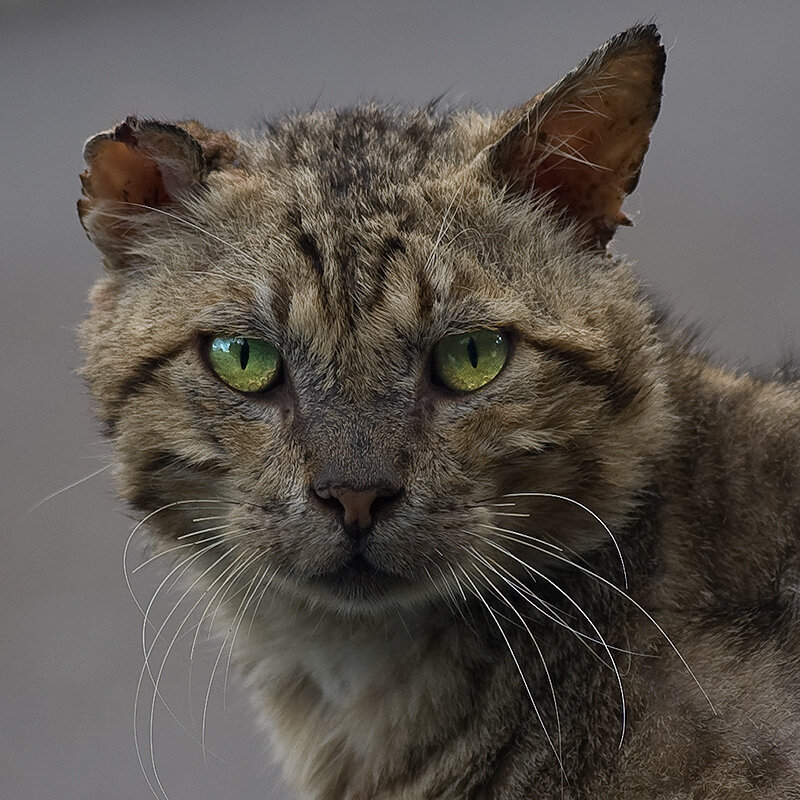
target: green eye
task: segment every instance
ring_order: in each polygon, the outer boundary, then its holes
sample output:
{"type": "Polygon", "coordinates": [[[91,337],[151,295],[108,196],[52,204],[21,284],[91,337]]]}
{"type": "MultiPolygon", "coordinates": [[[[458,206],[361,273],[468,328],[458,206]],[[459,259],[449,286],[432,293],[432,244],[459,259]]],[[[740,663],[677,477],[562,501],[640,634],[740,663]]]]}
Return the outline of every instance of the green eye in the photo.
{"type": "Polygon", "coordinates": [[[462,334],[455,334],[443,337],[436,345],[433,352],[433,364],[434,376],[442,385],[456,392],[472,392],[488,384],[499,374],[508,357],[508,343],[506,337],[500,332],[489,329],[479,329],[462,334]]]}
{"type": "Polygon", "coordinates": [[[208,347],[208,356],[211,367],[221,380],[238,391],[251,393],[265,391],[276,383],[280,375],[281,357],[277,349],[267,341],[252,338],[238,337],[217,337],[210,340],[208,347]]]}

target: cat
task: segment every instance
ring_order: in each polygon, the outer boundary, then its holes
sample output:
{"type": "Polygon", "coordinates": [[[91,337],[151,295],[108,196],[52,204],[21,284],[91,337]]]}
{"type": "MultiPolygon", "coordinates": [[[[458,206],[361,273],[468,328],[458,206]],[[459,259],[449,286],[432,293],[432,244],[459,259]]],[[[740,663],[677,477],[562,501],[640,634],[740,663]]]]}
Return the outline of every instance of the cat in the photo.
{"type": "Polygon", "coordinates": [[[563,798],[590,800],[800,798],[800,559],[800,390],[787,374],[767,381],[717,368],[649,301],[624,258],[608,251],[627,195],[635,187],[660,106],[666,55],[656,26],[647,23],[615,36],[551,88],[503,114],[367,106],[297,115],[271,123],[253,137],[210,130],[194,120],[167,124],[133,117],[87,141],[79,216],[106,264],[81,331],[86,378],[115,451],[119,493],[145,517],[154,551],[178,558],[174,567],[204,603],[216,601],[237,633],[233,662],[266,721],[287,777],[303,798],[346,800],[563,798]]]}

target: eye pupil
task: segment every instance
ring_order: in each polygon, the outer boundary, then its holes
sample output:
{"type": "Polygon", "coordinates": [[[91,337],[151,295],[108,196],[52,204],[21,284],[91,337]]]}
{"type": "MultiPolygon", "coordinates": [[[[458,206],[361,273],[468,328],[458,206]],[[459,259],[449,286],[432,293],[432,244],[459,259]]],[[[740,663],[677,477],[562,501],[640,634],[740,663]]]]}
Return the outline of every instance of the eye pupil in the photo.
{"type": "Polygon", "coordinates": [[[462,333],[446,335],[435,345],[432,355],[432,376],[434,381],[457,393],[466,393],[473,392],[485,386],[495,379],[503,368],[509,355],[509,346],[506,336],[500,331],[489,328],[480,328],[462,333]]]}
{"type": "Polygon", "coordinates": [[[228,386],[241,392],[250,393],[265,392],[281,381],[281,355],[273,344],[265,340],[240,336],[223,336],[211,338],[207,341],[207,353],[208,365],[217,376],[228,386]]]}
{"type": "Polygon", "coordinates": [[[474,338],[471,336],[467,345],[467,351],[470,362],[473,368],[477,367],[478,360],[478,356],[477,347],[474,338]]]}

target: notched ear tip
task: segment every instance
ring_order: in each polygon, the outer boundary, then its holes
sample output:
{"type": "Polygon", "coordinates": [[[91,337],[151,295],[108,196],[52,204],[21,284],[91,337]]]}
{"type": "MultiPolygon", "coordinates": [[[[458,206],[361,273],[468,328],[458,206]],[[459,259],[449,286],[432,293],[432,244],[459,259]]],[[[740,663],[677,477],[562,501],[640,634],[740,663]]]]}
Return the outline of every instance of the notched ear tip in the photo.
{"type": "Polygon", "coordinates": [[[175,125],[130,116],[110,130],[102,132],[88,139],[82,151],[87,167],[80,175],[83,196],[78,203],[79,219],[90,237],[101,250],[117,258],[137,231],[137,222],[150,212],[179,203],[182,198],[203,184],[207,171],[202,149],[196,140],[186,131],[175,125]]]}
{"type": "Polygon", "coordinates": [[[129,116],[112,130],[101,133],[89,139],[84,146],[84,156],[88,169],[82,178],[84,189],[89,196],[107,200],[158,206],[174,201],[184,192],[201,183],[206,171],[201,147],[187,132],[178,126],[129,116]]]}
{"type": "MultiPolygon", "coordinates": [[[[142,124],[138,118],[133,115],[129,115],[124,121],[120,123],[114,128],[113,135],[114,139],[130,147],[134,148],[138,146],[138,141],[134,129],[141,129],[142,124]]],[[[150,123],[151,125],[156,123],[150,123]]]]}

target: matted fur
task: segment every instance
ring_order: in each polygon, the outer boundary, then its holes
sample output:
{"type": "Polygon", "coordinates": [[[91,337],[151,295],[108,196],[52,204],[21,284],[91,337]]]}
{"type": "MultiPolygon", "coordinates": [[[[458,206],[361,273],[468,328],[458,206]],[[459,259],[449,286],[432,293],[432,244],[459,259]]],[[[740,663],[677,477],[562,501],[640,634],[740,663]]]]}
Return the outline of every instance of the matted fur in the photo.
{"type": "Polygon", "coordinates": [[[659,105],[664,54],[654,26],[638,26],[611,40],[566,78],[524,106],[495,118],[470,111],[402,111],[370,105],[285,118],[252,137],[212,132],[194,121],[174,125],[131,119],[89,142],[80,219],[105,256],[107,275],[93,288],[91,313],[82,330],[86,376],[116,454],[119,491],[148,521],[156,549],[193,541],[197,502],[211,502],[227,527],[215,546],[192,549],[201,593],[231,587],[227,618],[253,617],[237,636],[234,660],[268,722],[288,777],[304,797],[331,800],[450,798],[630,800],[655,797],[781,800],[800,796],[800,690],[798,652],[800,395],[795,385],[765,382],[714,368],[651,310],[625,260],[602,249],[623,217],[621,200],[635,185],[659,105]],[[444,335],[485,327],[505,331],[512,349],[507,365],[494,381],[472,394],[452,394],[431,382],[430,351],[444,335]],[[266,338],[282,352],[286,380],[265,395],[238,394],[215,377],[203,357],[208,335],[266,338]],[[391,484],[398,494],[378,509],[361,553],[376,573],[338,582],[325,579],[348,565],[352,546],[336,510],[313,494],[314,481],[329,476],[354,489],[391,484]]]}

